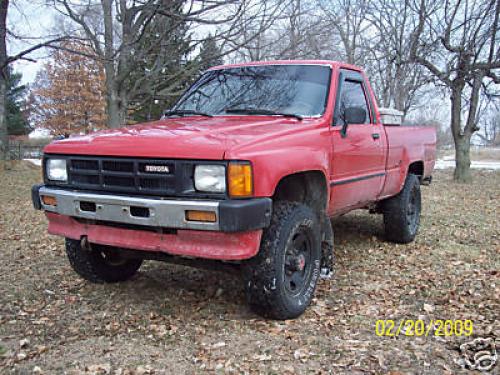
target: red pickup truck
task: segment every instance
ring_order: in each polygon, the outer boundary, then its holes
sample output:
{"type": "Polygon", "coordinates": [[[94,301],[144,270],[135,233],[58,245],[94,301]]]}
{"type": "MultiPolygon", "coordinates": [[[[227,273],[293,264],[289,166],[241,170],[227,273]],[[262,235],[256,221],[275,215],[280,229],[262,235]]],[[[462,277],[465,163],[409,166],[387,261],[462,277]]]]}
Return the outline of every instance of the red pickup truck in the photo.
{"type": "Polygon", "coordinates": [[[362,207],[383,215],[387,240],[403,243],[412,242],[418,230],[421,206],[420,185],[430,181],[435,159],[436,134],[434,128],[393,126],[383,122],[368,80],[359,67],[331,61],[274,61],[214,67],[203,74],[159,121],[125,127],[53,142],[45,148],[43,162],[44,184],[34,186],[32,192],[34,207],[44,211],[49,221],[48,233],[65,237],[69,262],[78,274],[91,282],[117,282],[131,278],[145,259],[209,267],[224,266],[242,271],[248,303],[254,311],[265,317],[287,319],[300,316],[310,303],[319,277],[329,275],[333,266],[333,232],[329,218],[362,207]]]}

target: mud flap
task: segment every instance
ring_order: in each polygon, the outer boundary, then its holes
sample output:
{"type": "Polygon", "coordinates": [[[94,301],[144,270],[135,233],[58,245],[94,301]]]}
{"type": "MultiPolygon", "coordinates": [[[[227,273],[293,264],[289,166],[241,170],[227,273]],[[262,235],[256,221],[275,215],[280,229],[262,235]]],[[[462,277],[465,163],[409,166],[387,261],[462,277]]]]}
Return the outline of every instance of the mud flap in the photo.
{"type": "Polygon", "coordinates": [[[321,227],[321,249],[322,253],[320,277],[323,279],[330,279],[333,277],[334,269],[334,235],[330,219],[326,214],[327,213],[322,212],[320,217],[321,227]]]}

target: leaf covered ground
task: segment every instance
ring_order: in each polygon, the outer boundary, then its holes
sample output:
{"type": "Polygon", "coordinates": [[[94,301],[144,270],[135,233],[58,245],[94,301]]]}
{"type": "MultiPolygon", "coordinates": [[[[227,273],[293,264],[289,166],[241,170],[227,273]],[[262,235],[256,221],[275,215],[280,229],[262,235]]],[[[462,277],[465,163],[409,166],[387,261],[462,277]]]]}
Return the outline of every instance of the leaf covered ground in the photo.
{"type": "Polygon", "coordinates": [[[475,172],[472,186],[452,183],[450,172],[437,172],[432,186],[422,188],[424,206],[420,233],[416,241],[408,245],[396,245],[384,241],[381,216],[359,211],[333,220],[337,261],[335,279],[320,281],[314,302],[305,315],[295,321],[279,322],[261,320],[246,308],[241,280],[233,275],[148,261],[131,281],[113,285],[95,285],[81,280],[71,269],[65,257],[63,239],[46,235],[46,217],[31,208],[30,187],[39,180],[39,170],[21,166],[0,175],[0,357],[0,373],[102,373],[121,374],[226,372],[236,373],[454,374],[467,372],[456,363],[460,358],[459,345],[476,337],[493,337],[500,341],[500,224],[499,220],[500,172],[475,172]],[[380,319],[421,319],[427,322],[433,319],[471,319],[475,325],[472,337],[407,337],[377,337],[374,324],[380,319]]]}

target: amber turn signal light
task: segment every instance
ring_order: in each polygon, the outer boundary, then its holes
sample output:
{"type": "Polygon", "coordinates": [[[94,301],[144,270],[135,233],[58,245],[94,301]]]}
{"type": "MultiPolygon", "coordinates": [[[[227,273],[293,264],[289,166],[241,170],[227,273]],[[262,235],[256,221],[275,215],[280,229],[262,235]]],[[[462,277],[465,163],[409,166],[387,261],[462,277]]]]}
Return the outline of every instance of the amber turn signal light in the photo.
{"type": "Polygon", "coordinates": [[[228,189],[230,197],[250,197],[253,193],[253,187],[252,166],[248,163],[229,163],[228,168],[228,181],[229,189],[228,189]]]}
{"type": "Polygon", "coordinates": [[[185,217],[187,221],[208,222],[216,222],[216,212],[206,211],[186,210],[188,211],[185,211],[185,217]]]}
{"type": "Polygon", "coordinates": [[[46,205],[53,206],[57,206],[57,201],[55,197],[46,195],[42,195],[41,198],[42,202],[46,205]]]}

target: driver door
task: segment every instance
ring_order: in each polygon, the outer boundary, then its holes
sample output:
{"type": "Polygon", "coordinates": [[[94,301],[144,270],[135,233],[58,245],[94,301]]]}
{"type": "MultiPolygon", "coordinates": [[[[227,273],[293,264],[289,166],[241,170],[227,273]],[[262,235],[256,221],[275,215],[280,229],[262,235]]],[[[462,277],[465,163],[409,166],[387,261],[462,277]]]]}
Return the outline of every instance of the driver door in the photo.
{"type": "Polygon", "coordinates": [[[341,70],[339,80],[332,131],[332,144],[333,150],[331,163],[332,167],[331,176],[331,199],[333,213],[343,213],[354,207],[358,207],[375,200],[381,191],[385,176],[384,130],[381,125],[376,123],[369,98],[367,89],[362,76],[359,72],[348,70],[341,70]],[[356,123],[347,123],[345,113],[349,107],[356,107],[364,109],[366,113],[365,119],[356,123]]]}

